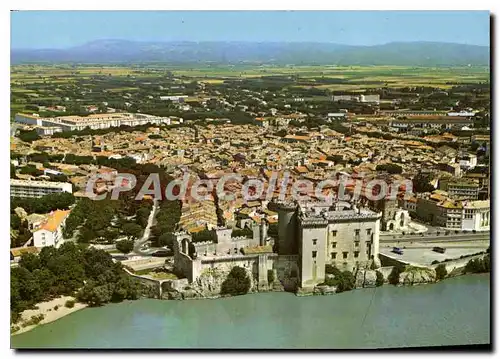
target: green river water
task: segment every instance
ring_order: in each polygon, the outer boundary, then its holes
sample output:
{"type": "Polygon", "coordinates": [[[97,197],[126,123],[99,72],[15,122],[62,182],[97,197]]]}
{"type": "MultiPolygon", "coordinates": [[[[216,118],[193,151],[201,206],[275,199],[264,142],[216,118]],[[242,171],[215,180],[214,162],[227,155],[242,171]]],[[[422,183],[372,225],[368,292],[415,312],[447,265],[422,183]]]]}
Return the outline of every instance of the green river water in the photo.
{"type": "Polygon", "coordinates": [[[490,275],[469,275],[446,280],[440,283],[411,287],[396,287],[388,285],[374,289],[364,289],[328,296],[298,297],[289,293],[263,293],[213,300],[166,301],[147,299],[107,305],[99,308],[87,308],[28,332],[11,337],[11,347],[16,348],[306,348],[374,348],[474,344],[490,343],[490,275]]]}

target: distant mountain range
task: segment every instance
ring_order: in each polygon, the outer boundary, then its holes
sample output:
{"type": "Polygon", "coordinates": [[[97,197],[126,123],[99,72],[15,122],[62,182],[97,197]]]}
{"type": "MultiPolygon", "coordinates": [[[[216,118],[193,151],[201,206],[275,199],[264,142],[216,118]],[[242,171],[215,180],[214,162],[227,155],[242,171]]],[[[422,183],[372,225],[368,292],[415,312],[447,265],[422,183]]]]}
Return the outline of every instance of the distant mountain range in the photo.
{"type": "Polygon", "coordinates": [[[450,43],[428,42],[395,42],[382,45],[366,46],[353,46],[327,43],[245,42],[141,42],[122,40],[96,40],[80,46],[63,49],[11,49],[11,64],[31,62],[70,63],[133,63],[156,62],[181,64],[186,63],[255,63],[365,65],[439,66],[458,66],[469,65],[489,66],[490,50],[488,46],[482,46],[450,43]]]}

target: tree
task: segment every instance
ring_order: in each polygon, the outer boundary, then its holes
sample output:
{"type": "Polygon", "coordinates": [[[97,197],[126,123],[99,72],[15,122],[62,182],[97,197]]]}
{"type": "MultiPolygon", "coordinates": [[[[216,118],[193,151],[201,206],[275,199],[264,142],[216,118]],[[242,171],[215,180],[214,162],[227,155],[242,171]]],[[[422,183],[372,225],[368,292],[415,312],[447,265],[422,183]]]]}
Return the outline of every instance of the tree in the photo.
{"type": "Polygon", "coordinates": [[[416,193],[431,192],[435,190],[435,188],[430,184],[431,178],[432,180],[431,175],[428,174],[418,173],[413,180],[413,189],[416,193]]]}
{"type": "Polygon", "coordinates": [[[127,223],[123,225],[123,233],[130,238],[131,238],[135,239],[140,237],[142,233],[143,229],[141,226],[135,223],[127,223]]]}
{"type": "Polygon", "coordinates": [[[40,258],[36,255],[32,253],[26,253],[22,254],[19,262],[19,266],[25,268],[31,272],[32,272],[41,267],[41,263],[40,258]]]}
{"type": "Polygon", "coordinates": [[[162,247],[167,246],[172,249],[173,247],[173,238],[171,234],[167,233],[164,233],[157,237],[156,244],[157,247],[162,247]]]}
{"type": "Polygon", "coordinates": [[[112,296],[112,292],[109,285],[104,285],[96,286],[94,282],[90,281],[78,292],[77,296],[78,300],[87,303],[90,307],[100,306],[110,301],[112,296]]]}
{"type": "Polygon", "coordinates": [[[116,249],[124,254],[126,254],[130,253],[133,249],[134,245],[134,241],[130,240],[121,240],[116,243],[116,249]]]}
{"type": "Polygon", "coordinates": [[[444,264],[440,264],[436,267],[435,272],[436,270],[436,278],[437,280],[441,280],[445,278],[448,273],[447,272],[446,265],[444,264]]]}
{"type": "Polygon", "coordinates": [[[395,265],[397,266],[394,266],[391,272],[388,277],[388,279],[389,283],[395,285],[399,284],[400,276],[401,273],[404,272],[404,266],[400,265],[395,265]]]}
{"type": "Polygon", "coordinates": [[[377,171],[383,171],[387,172],[391,174],[401,174],[402,172],[402,167],[399,166],[399,165],[391,163],[387,164],[377,165],[376,170],[377,171]]]}
{"type": "Polygon", "coordinates": [[[248,227],[246,227],[242,229],[233,229],[232,234],[231,232],[231,237],[240,237],[238,236],[247,237],[252,237],[253,235],[253,230],[248,227]]]}
{"type": "Polygon", "coordinates": [[[376,286],[379,287],[377,286],[382,286],[384,283],[384,279],[383,275],[380,271],[376,271],[376,286]]]}
{"type": "Polygon", "coordinates": [[[92,305],[99,305],[111,301],[119,301],[125,299],[137,299],[138,295],[139,285],[130,278],[123,270],[121,263],[114,263],[109,253],[93,248],[87,248],[68,242],[57,248],[52,246],[42,248],[38,257],[30,255],[23,256],[19,266],[11,269],[11,317],[13,321],[18,320],[20,312],[39,302],[47,300],[59,295],[74,295],[77,291],[79,300],[92,305]]]}
{"type": "Polygon", "coordinates": [[[27,165],[22,167],[21,168],[19,172],[21,173],[19,174],[24,174],[34,176],[38,176],[43,175],[43,171],[39,170],[33,165],[27,165]]]}
{"type": "Polygon", "coordinates": [[[143,228],[145,228],[147,225],[149,217],[151,210],[151,208],[145,207],[143,206],[138,209],[136,213],[136,223],[142,227],[143,228]]]}
{"type": "Polygon", "coordinates": [[[249,291],[251,283],[245,269],[238,266],[234,266],[231,270],[226,279],[222,284],[221,289],[221,295],[240,295],[245,294],[249,291]]]}
{"type": "Polygon", "coordinates": [[[463,271],[465,273],[481,273],[490,272],[491,269],[490,264],[490,254],[487,254],[485,257],[481,258],[471,259],[466,265],[463,271]]]}
{"type": "Polygon", "coordinates": [[[328,274],[332,274],[335,276],[332,278],[328,278],[325,282],[327,285],[336,287],[336,292],[338,293],[354,289],[355,283],[355,278],[352,272],[348,271],[341,271],[337,268],[329,265],[328,270],[328,274]]]}
{"type": "Polygon", "coordinates": [[[15,165],[11,163],[10,168],[10,178],[15,179],[17,178],[16,171],[16,167],[15,165]]]}
{"type": "Polygon", "coordinates": [[[118,238],[119,234],[119,230],[115,228],[109,227],[104,231],[103,236],[107,241],[113,241],[118,238]]]}
{"type": "Polygon", "coordinates": [[[24,131],[26,130],[20,130],[18,136],[22,141],[31,143],[32,142],[41,138],[35,130],[24,131]]]}
{"type": "Polygon", "coordinates": [[[199,242],[212,241],[213,237],[213,232],[207,229],[204,230],[196,233],[195,232],[192,236],[192,241],[196,243],[197,242],[199,242]]]}

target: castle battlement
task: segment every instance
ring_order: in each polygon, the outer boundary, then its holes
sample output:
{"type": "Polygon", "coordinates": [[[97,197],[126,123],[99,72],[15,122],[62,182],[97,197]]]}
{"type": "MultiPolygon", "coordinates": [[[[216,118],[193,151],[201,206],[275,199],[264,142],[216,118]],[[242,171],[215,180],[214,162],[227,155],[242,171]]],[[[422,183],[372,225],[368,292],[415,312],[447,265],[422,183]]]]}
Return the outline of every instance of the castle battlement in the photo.
{"type": "Polygon", "coordinates": [[[326,227],[328,224],[328,220],[318,217],[313,217],[315,218],[301,218],[301,225],[304,227],[315,227],[317,226],[322,227],[326,227]]]}
{"type": "Polygon", "coordinates": [[[232,230],[232,228],[224,226],[217,226],[212,229],[216,231],[223,230],[232,230]]]}
{"type": "Polygon", "coordinates": [[[202,242],[193,242],[193,245],[196,247],[205,245],[214,244],[212,241],[204,241],[202,242]]]}
{"type": "Polygon", "coordinates": [[[273,201],[268,204],[268,208],[274,211],[283,210],[295,211],[296,210],[298,206],[295,202],[291,201],[273,201]]]}
{"type": "Polygon", "coordinates": [[[172,234],[177,237],[180,236],[185,235],[189,235],[187,231],[183,230],[182,231],[174,232],[172,234]]]}
{"type": "Polygon", "coordinates": [[[232,237],[232,241],[236,241],[247,240],[250,238],[243,236],[235,236],[237,237],[232,237]]]}

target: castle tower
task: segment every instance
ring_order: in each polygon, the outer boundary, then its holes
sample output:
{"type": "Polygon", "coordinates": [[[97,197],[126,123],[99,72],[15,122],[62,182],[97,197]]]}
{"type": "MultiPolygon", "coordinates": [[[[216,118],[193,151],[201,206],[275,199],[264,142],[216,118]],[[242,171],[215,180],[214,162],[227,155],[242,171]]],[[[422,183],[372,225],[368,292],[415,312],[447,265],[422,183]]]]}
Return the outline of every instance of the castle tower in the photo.
{"type": "Polygon", "coordinates": [[[274,202],[269,204],[269,209],[278,213],[278,253],[285,255],[298,253],[297,235],[298,231],[297,224],[297,205],[294,203],[276,203],[274,202]]]}
{"type": "Polygon", "coordinates": [[[227,243],[231,242],[231,236],[232,230],[231,228],[223,227],[217,227],[214,229],[215,233],[215,240],[217,244],[227,243]]]}
{"type": "Polygon", "coordinates": [[[370,201],[370,206],[372,210],[382,213],[381,222],[381,229],[385,231],[387,228],[387,223],[392,220],[393,220],[397,210],[398,210],[397,201],[396,199],[383,198],[377,201],[370,201]]]}

